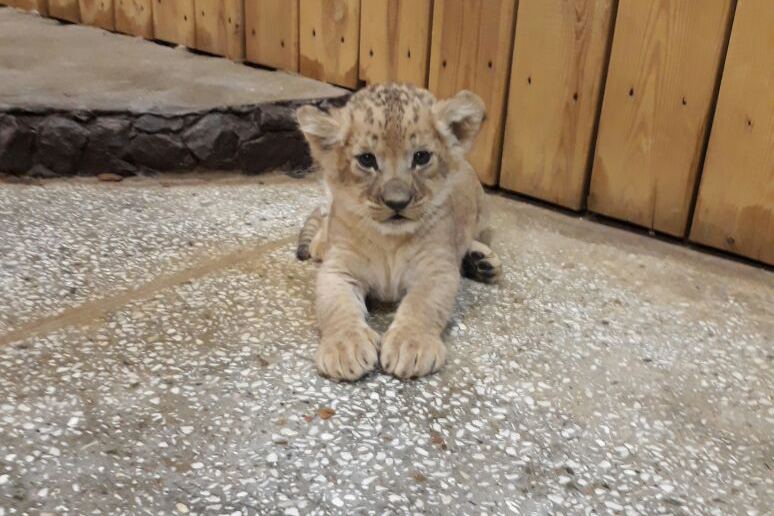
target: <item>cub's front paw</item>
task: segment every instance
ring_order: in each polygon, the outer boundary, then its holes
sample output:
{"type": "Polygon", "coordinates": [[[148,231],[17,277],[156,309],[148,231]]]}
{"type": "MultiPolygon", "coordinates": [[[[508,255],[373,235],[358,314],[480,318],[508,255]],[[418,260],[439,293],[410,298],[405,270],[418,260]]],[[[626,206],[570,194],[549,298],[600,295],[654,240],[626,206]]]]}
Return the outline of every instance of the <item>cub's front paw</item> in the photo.
{"type": "Polygon", "coordinates": [[[384,336],[381,351],[381,366],[387,372],[401,378],[419,377],[436,371],[442,367],[445,362],[446,348],[439,335],[407,326],[396,326],[389,329],[384,336]]]}
{"type": "Polygon", "coordinates": [[[332,333],[323,334],[315,359],[317,368],[320,373],[333,379],[355,381],[374,369],[377,362],[377,351],[379,343],[379,334],[366,325],[363,326],[339,330],[332,333]]]}

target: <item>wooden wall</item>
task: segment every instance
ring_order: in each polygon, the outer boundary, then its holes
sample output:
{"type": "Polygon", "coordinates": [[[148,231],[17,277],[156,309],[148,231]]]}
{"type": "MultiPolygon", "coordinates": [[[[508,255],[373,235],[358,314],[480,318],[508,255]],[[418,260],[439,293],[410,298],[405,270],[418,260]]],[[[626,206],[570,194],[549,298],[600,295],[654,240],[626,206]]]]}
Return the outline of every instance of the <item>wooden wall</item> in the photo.
{"type": "Polygon", "coordinates": [[[297,72],[299,57],[299,0],[245,0],[246,46],[246,57],[248,61],[276,68],[297,72]]]}
{"type": "Polygon", "coordinates": [[[360,32],[360,0],[300,0],[300,11],[299,32],[300,46],[299,69],[301,74],[323,81],[350,88],[358,87],[358,51],[360,32]]]}
{"type": "Polygon", "coordinates": [[[36,11],[43,15],[48,15],[48,0],[0,0],[0,4],[3,4],[25,10],[36,11]]]}
{"type": "Polygon", "coordinates": [[[732,0],[714,0],[698,2],[691,0],[620,0],[601,116],[589,198],[589,208],[599,213],[676,236],[685,235],[690,206],[708,129],[731,15],[732,0]]]}
{"type": "Polygon", "coordinates": [[[114,21],[114,0],[79,0],[80,22],[86,24],[91,25],[108,30],[114,30],[115,26],[114,21]]]}
{"type": "Polygon", "coordinates": [[[450,97],[462,89],[467,89],[481,96],[486,105],[487,115],[475,144],[469,153],[469,160],[477,171],[482,182],[488,185],[496,185],[498,181],[506,98],[513,40],[516,0],[435,0],[434,6],[431,51],[428,89],[440,98],[450,97]]]}
{"type": "Polygon", "coordinates": [[[48,14],[52,17],[67,21],[76,22],[76,23],[80,21],[80,17],[79,0],[48,0],[48,14]]]}
{"type": "Polygon", "coordinates": [[[520,0],[519,5],[511,76],[500,186],[577,210],[584,206],[584,193],[605,72],[615,4],[614,0],[585,0],[572,3],[564,0],[520,0]]]}
{"type": "Polygon", "coordinates": [[[433,4],[432,0],[370,0],[361,3],[361,36],[359,48],[359,78],[368,84],[390,81],[406,82],[423,87],[427,86],[433,4]]]}
{"type": "Polygon", "coordinates": [[[243,59],[245,54],[244,7],[242,0],[195,0],[194,5],[196,15],[195,28],[195,44],[196,48],[203,51],[237,60],[243,59]]]}
{"type": "Polygon", "coordinates": [[[448,97],[465,88],[478,93],[486,102],[487,118],[469,158],[484,183],[576,210],[588,210],[652,230],[774,264],[774,0],[0,0],[5,4],[129,34],[171,42],[234,59],[298,73],[352,89],[371,83],[402,81],[426,87],[439,97],[448,97]]]}
{"type": "Polygon", "coordinates": [[[770,0],[743,0],[738,4],[698,196],[690,237],[694,241],[768,263],[774,265],[774,3],[770,0]]]}
{"type": "Polygon", "coordinates": [[[152,11],[152,4],[153,0],[114,0],[114,11],[115,29],[126,34],[148,38],[154,37],[152,11]]]}

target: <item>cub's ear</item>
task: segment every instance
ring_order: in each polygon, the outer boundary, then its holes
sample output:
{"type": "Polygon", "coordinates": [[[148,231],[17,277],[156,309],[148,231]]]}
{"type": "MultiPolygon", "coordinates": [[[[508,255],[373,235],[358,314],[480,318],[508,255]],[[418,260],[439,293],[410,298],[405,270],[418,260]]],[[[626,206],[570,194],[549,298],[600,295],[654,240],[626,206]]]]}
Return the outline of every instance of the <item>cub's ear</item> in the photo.
{"type": "Polygon", "coordinates": [[[485,117],[485,104],[479,96],[464,89],[451,98],[439,101],[434,105],[433,110],[439,129],[452,144],[460,146],[465,152],[469,149],[473,142],[485,117]]]}
{"type": "Polygon", "coordinates": [[[301,130],[314,150],[328,150],[334,145],[342,140],[342,128],[338,119],[331,113],[323,111],[316,107],[309,105],[297,108],[296,115],[301,130]]]}

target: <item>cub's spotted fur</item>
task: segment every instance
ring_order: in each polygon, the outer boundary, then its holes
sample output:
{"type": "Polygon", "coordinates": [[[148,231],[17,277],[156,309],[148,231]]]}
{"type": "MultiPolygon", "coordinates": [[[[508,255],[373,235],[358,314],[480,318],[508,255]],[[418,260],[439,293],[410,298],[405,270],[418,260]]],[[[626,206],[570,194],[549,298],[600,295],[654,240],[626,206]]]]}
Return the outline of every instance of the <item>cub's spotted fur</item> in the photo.
{"type": "Polygon", "coordinates": [[[302,260],[310,257],[322,261],[317,284],[317,312],[322,337],[315,357],[319,373],[338,379],[356,380],[376,367],[378,360],[385,371],[404,378],[421,376],[437,370],[445,363],[446,349],[440,335],[447,322],[460,280],[460,271],[476,280],[490,282],[500,276],[500,260],[482,240],[486,229],[484,192],[465,156],[484,118],[484,103],[474,94],[463,90],[452,98],[438,101],[426,90],[406,85],[387,84],[368,87],[354,94],[345,106],[326,112],[310,105],[297,111],[298,121],[321,168],[329,202],[310,216],[299,237],[298,255],[302,260]],[[366,324],[366,295],[388,301],[401,301],[394,320],[382,337],[366,324]]]}

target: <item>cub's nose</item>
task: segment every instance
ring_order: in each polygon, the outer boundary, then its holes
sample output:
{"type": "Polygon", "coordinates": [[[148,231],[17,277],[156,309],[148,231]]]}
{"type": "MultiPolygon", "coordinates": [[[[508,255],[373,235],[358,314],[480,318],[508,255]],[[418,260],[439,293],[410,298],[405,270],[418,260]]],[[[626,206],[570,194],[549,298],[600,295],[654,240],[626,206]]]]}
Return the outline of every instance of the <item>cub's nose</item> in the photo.
{"type": "Polygon", "coordinates": [[[410,186],[397,179],[390,179],[384,186],[382,196],[382,200],[385,205],[393,210],[397,213],[406,207],[411,202],[412,198],[410,186]]]}
{"type": "Polygon", "coordinates": [[[410,197],[404,198],[384,198],[384,204],[388,207],[395,211],[396,213],[399,212],[407,206],[410,202],[410,197]]]}

